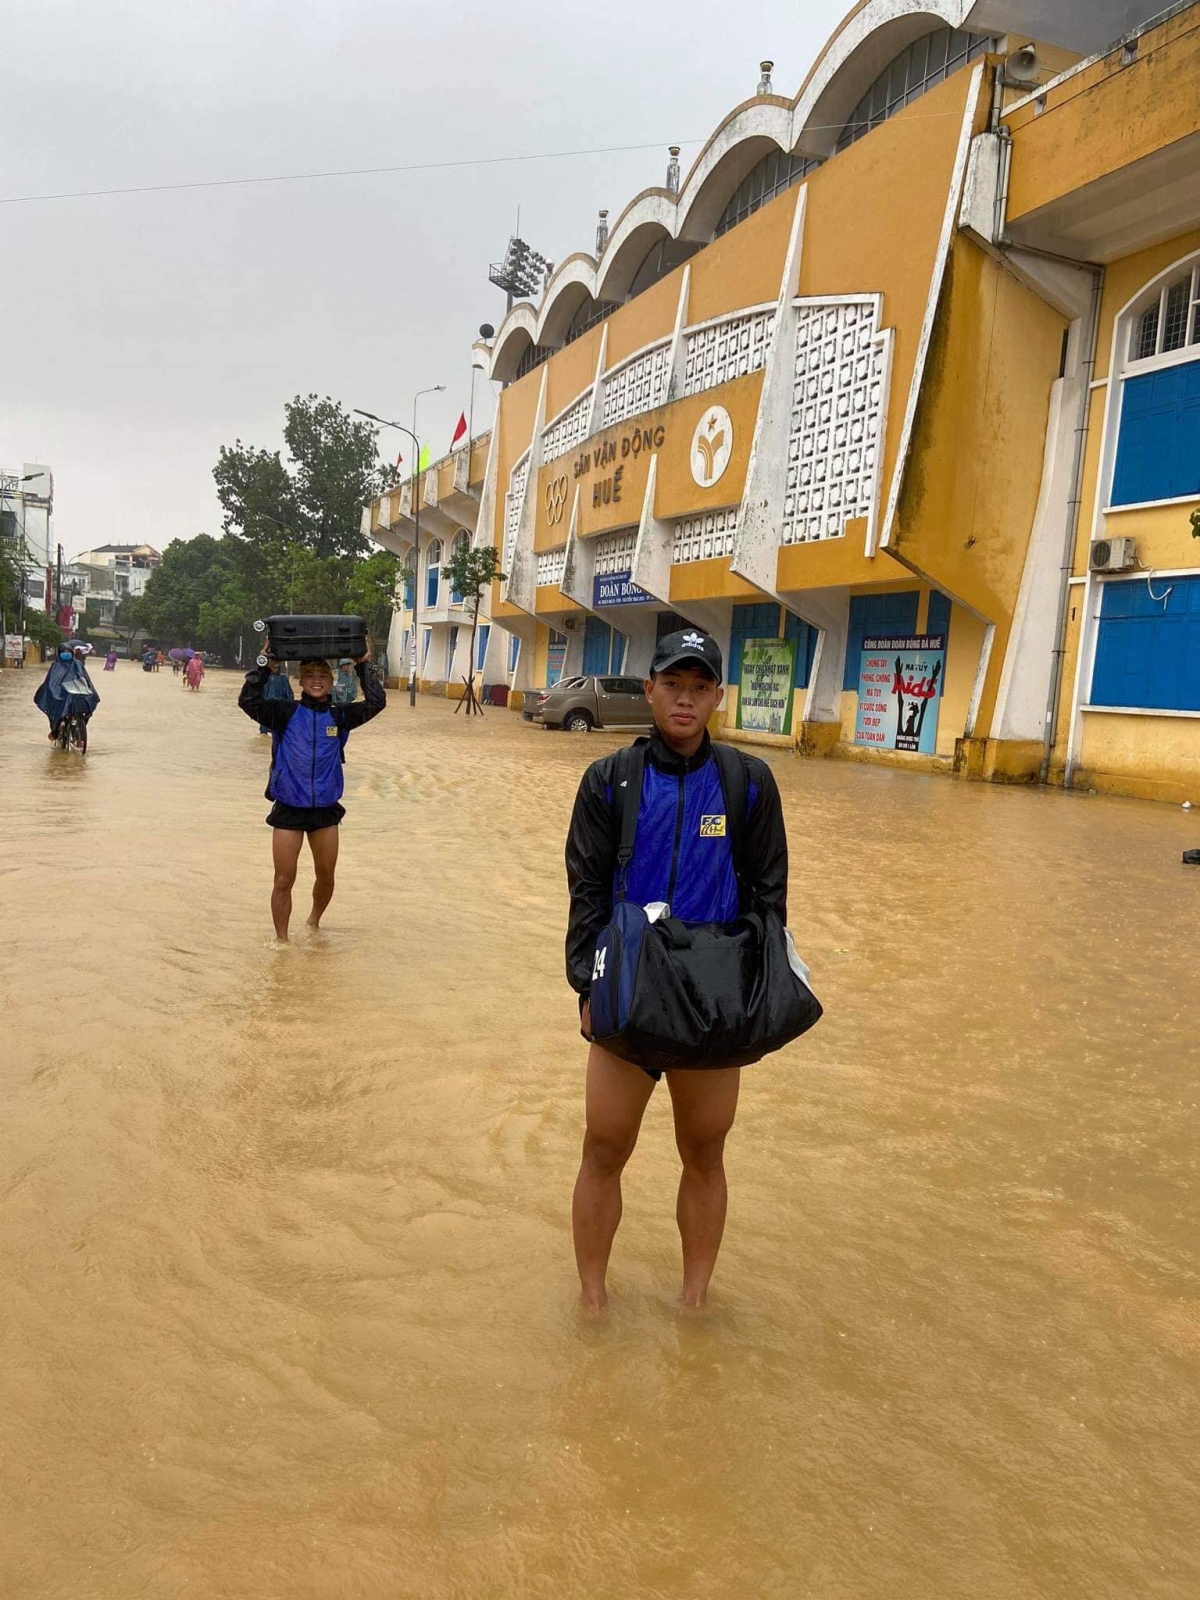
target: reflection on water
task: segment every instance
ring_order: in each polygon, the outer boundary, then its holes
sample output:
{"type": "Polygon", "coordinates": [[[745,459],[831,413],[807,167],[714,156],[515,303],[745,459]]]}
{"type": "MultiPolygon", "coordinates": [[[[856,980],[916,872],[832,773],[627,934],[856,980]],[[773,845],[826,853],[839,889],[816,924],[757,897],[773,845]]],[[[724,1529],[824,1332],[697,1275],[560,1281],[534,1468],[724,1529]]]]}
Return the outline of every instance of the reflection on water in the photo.
{"type": "Polygon", "coordinates": [[[1112,1600],[1200,1593],[1196,1122],[1196,880],[1177,864],[1197,825],[1169,808],[970,786],[843,765],[776,760],[793,845],[792,921],[828,1015],[810,1038],[749,1072],[730,1152],[731,1223],[707,1315],[676,1312],[675,1165],[665,1095],[654,1099],[628,1181],[608,1319],[578,1318],[566,1215],[580,1132],[581,1045],[561,973],[562,836],[579,771],[606,743],[541,733],[498,711],[467,725],[439,702],[399,703],[351,741],[339,887],[323,933],[271,949],[264,741],[235,709],[236,678],[210,672],[199,695],[123,664],[106,683],[86,759],[47,750],[28,674],[0,673],[0,795],[3,799],[0,1186],[6,1330],[0,1593],[14,1600],[204,1597],[742,1597],[1112,1600]]]}

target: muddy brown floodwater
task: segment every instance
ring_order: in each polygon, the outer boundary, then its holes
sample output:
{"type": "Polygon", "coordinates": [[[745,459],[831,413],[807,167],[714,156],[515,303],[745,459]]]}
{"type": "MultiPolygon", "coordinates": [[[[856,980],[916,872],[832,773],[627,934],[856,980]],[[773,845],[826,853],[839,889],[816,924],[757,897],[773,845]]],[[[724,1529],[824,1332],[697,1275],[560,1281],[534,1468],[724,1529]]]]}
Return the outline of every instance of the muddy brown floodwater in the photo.
{"type": "Polygon", "coordinates": [[[1200,1591],[1200,1344],[1197,1147],[1200,874],[1179,865],[1200,821],[1168,807],[967,785],[842,764],[775,758],[792,841],[792,921],[828,1015],[810,1038],[748,1071],[730,1155],[731,1219],[708,1314],[680,1315],[669,1104],[656,1094],[628,1178],[607,1317],[579,1319],[567,1216],[580,1136],[583,1051],[562,973],[563,834],[579,773],[610,741],[541,733],[500,711],[473,725],[432,699],[411,711],[402,696],[351,742],[340,880],[325,934],[270,948],[264,742],[235,707],[236,675],[210,671],[199,694],[124,662],[97,680],[103,699],[86,759],[50,751],[30,700],[35,674],[0,673],[0,1262],[3,1302],[0,1594],[7,1600],[517,1600],[759,1600],[1193,1600],[1200,1591]]]}

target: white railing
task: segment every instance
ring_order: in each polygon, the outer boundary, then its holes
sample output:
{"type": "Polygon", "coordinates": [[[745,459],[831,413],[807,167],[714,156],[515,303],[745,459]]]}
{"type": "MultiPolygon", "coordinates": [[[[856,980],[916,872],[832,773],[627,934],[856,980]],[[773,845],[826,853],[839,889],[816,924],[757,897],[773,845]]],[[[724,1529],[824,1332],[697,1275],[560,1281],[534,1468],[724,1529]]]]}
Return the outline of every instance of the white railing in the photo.
{"type": "Polygon", "coordinates": [[[505,505],[503,570],[510,570],[522,513],[529,471],[530,456],[527,452],[511,470],[505,505]]]}
{"type": "Polygon", "coordinates": [[[542,437],[542,462],[548,462],[573,450],[586,436],[591,409],[592,391],[591,387],[557,417],[544,431],[542,437]]]}
{"type": "Polygon", "coordinates": [[[792,411],[781,543],[792,544],[842,536],[847,520],[872,516],[877,492],[887,369],[887,345],[878,328],[879,304],[875,299],[800,305],[796,341],[792,411]]]}
{"type": "Polygon", "coordinates": [[[636,414],[653,409],[666,400],[669,378],[670,344],[667,340],[631,358],[612,370],[604,380],[601,426],[608,427],[636,414]]]}
{"type": "Polygon", "coordinates": [[[537,586],[551,585],[560,587],[565,571],[566,548],[564,546],[555,550],[541,552],[537,558],[537,586]]]}
{"type": "Polygon", "coordinates": [[[732,556],[738,515],[736,507],[725,510],[710,512],[679,520],[676,524],[672,557],[674,564],[732,556]]]}
{"type": "Polygon", "coordinates": [[[630,529],[597,538],[594,572],[597,576],[630,570],[637,541],[637,529],[630,529]]]}
{"type": "Polygon", "coordinates": [[[735,314],[703,325],[685,334],[686,349],[683,394],[692,395],[764,367],[774,329],[775,307],[769,307],[735,314]]]}

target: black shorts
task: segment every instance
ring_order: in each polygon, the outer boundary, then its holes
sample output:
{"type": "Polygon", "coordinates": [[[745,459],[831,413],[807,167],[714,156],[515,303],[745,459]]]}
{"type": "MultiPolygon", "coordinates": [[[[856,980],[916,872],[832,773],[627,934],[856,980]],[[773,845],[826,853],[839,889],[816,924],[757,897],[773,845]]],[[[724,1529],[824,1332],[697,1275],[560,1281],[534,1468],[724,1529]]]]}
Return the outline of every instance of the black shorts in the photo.
{"type": "Polygon", "coordinates": [[[321,807],[295,807],[276,801],[266,819],[268,826],[285,830],[308,833],[339,825],[345,814],[345,808],[339,803],[321,807]]]}

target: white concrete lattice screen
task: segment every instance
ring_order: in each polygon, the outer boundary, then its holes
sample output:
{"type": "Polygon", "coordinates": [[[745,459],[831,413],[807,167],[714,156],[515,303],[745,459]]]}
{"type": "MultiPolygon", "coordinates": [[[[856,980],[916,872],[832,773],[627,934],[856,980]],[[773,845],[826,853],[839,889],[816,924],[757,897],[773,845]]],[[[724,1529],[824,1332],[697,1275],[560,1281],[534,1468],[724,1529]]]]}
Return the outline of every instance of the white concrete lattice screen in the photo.
{"type": "Polygon", "coordinates": [[[550,585],[561,586],[565,568],[566,549],[565,545],[557,549],[540,553],[537,559],[537,586],[550,585]]]}
{"type": "Polygon", "coordinates": [[[597,576],[630,571],[637,538],[637,529],[631,529],[617,533],[603,536],[597,539],[594,571],[597,576]]]}
{"type": "Polygon", "coordinates": [[[502,561],[504,571],[509,571],[522,513],[531,456],[527,452],[511,471],[505,505],[504,546],[502,561]]]}
{"type": "Polygon", "coordinates": [[[683,394],[692,395],[764,367],[774,327],[775,313],[774,308],[749,314],[740,314],[705,326],[687,334],[683,394]]]}
{"type": "Polygon", "coordinates": [[[681,519],[676,523],[672,559],[675,564],[732,556],[737,522],[737,507],[681,519]]]}
{"type": "Polygon", "coordinates": [[[781,542],[791,544],[843,535],[847,520],[872,515],[877,483],[877,456],[884,395],[886,351],[877,326],[877,301],[800,306],[796,342],[793,396],[781,542]]]}
{"type": "Polygon", "coordinates": [[[591,409],[592,391],[590,387],[585,393],[561,414],[557,420],[544,431],[542,441],[543,462],[551,461],[575,448],[585,438],[591,409]]]}
{"type": "Polygon", "coordinates": [[[669,373],[670,341],[664,341],[657,346],[628,361],[606,378],[604,383],[601,425],[607,427],[638,413],[655,408],[665,401],[669,373]]]}

